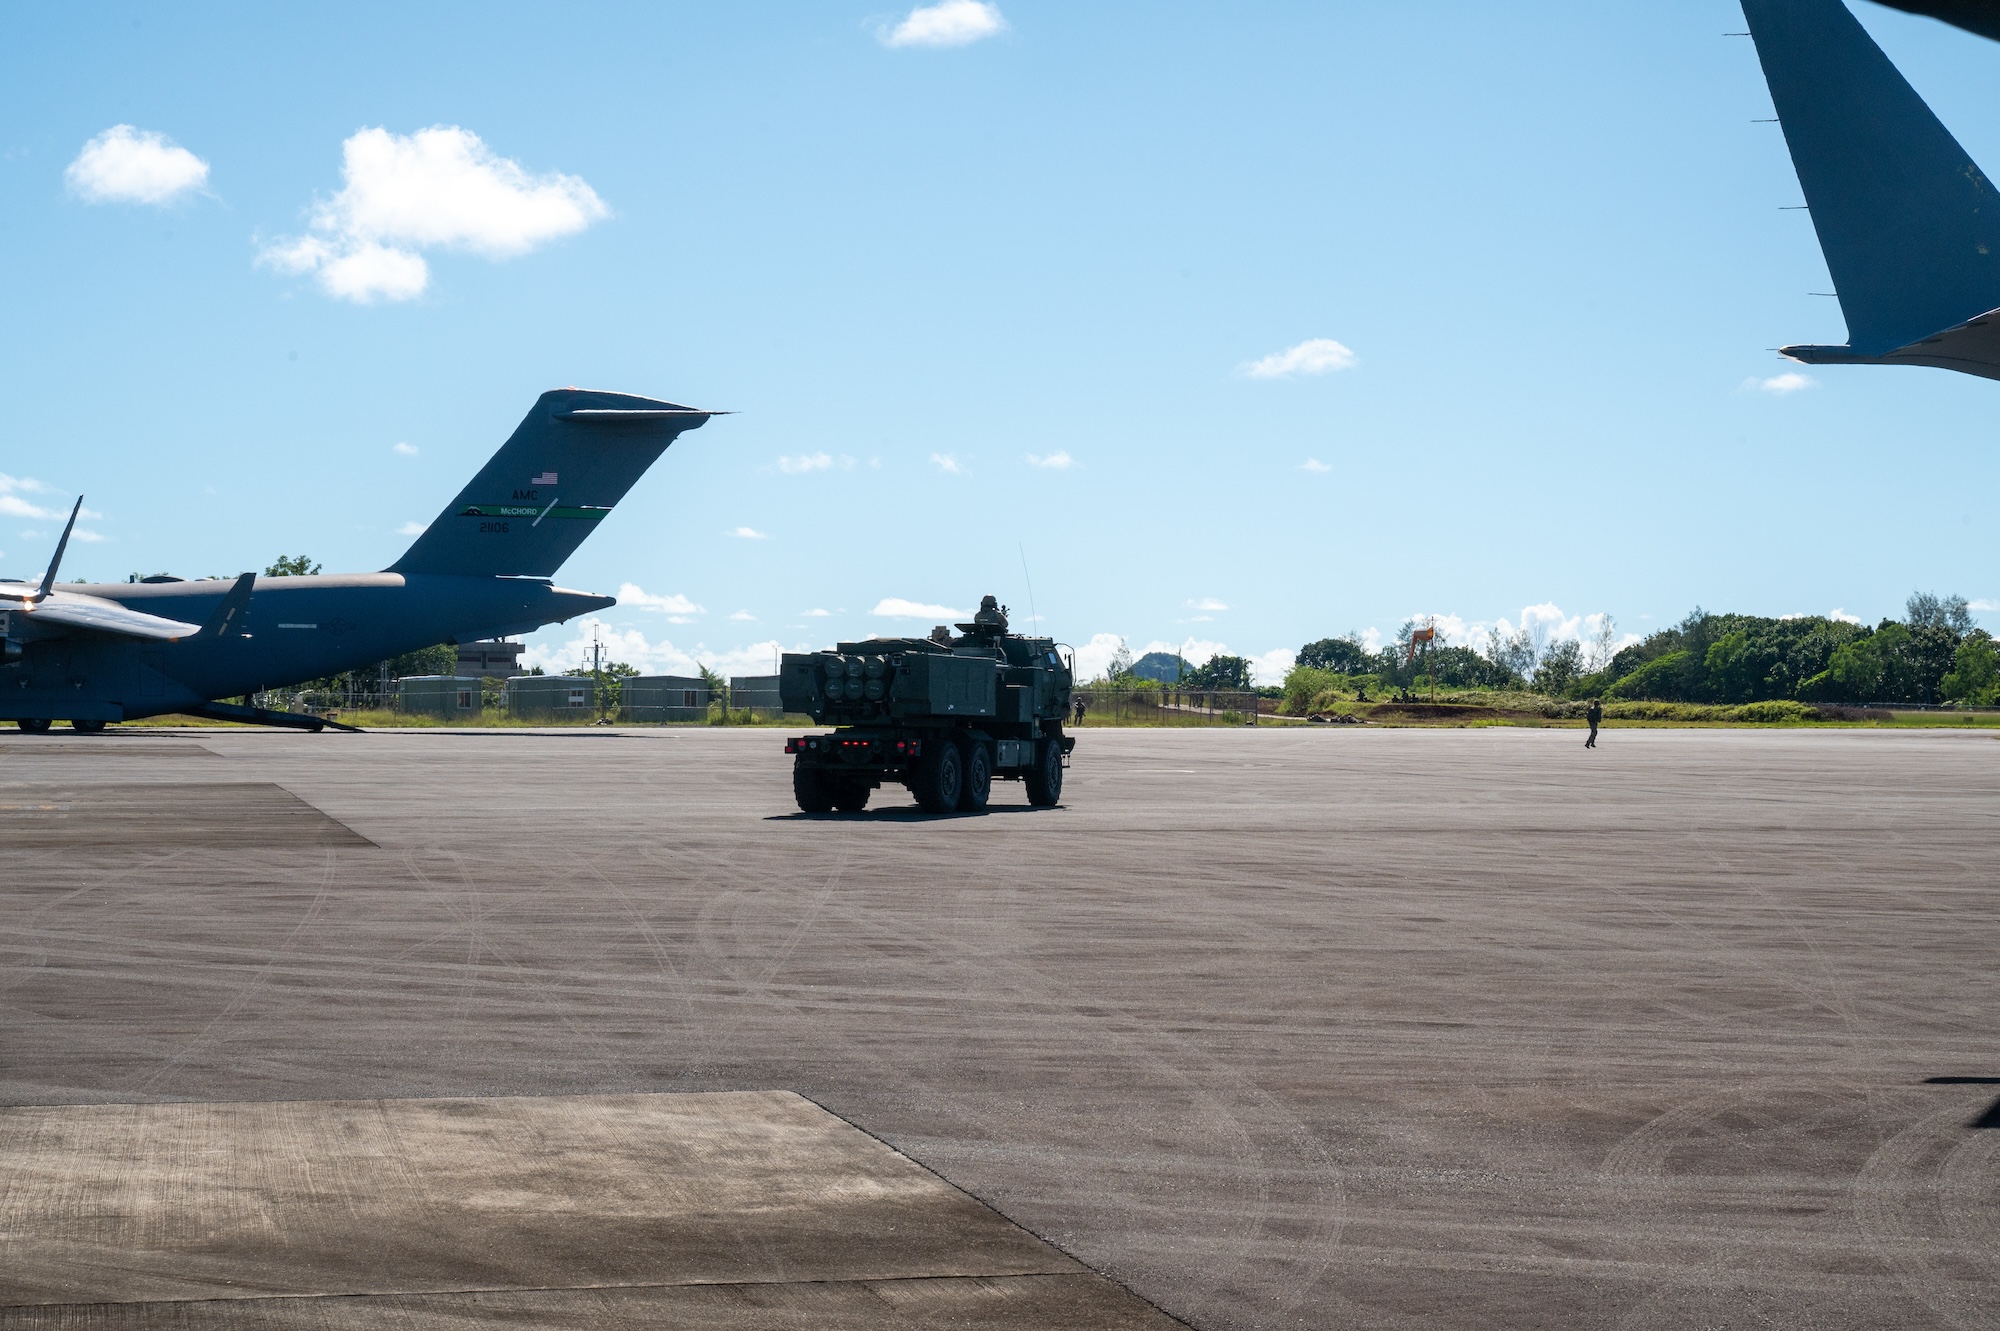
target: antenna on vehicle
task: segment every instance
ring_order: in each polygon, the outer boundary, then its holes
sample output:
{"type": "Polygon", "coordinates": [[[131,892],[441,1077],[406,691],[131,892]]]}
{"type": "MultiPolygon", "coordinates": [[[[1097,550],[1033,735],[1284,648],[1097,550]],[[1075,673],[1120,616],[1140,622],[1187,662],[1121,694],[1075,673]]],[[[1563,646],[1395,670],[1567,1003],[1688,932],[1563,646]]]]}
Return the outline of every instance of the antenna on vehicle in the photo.
{"type": "Polygon", "coordinates": [[[1032,590],[1032,581],[1025,555],[1024,543],[1017,543],[1023,567],[1024,574],[1030,597],[1031,621],[1038,633],[1039,627],[1038,616],[1035,610],[1034,594],[1032,590]]]}

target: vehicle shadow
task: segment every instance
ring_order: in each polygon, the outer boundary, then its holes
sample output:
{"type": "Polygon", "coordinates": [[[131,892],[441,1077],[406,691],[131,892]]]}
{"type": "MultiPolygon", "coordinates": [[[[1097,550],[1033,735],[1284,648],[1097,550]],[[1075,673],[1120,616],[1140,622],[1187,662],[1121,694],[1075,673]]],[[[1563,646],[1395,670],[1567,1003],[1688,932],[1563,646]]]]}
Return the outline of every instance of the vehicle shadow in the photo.
{"type": "Polygon", "coordinates": [[[979,813],[958,812],[934,814],[914,805],[873,808],[854,813],[834,812],[820,814],[797,811],[788,813],[767,815],[764,821],[795,821],[841,823],[908,823],[972,819],[998,815],[1047,813],[1059,811],[1065,806],[1059,804],[1046,808],[1029,805],[990,805],[979,813]]]}
{"type": "MultiPolygon", "coordinates": [[[[2000,1086],[2000,1076],[1936,1076],[1924,1079],[1924,1085],[1979,1085],[2000,1086]]],[[[1968,1127],[1976,1129],[2000,1129],[2000,1099],[1996,1099],[1982,1114],[1968,1123],[1968,1127]]]]}

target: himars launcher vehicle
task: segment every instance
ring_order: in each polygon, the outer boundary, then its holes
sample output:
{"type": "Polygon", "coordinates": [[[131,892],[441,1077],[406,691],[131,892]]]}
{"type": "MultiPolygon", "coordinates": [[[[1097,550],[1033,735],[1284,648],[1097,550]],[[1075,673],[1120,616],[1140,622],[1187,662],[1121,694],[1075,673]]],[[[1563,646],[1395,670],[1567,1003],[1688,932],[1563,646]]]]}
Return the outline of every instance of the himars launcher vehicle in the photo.
{"type": "Polygon", "coordinates": [[[993,779],[1022,780],[1032,805],[1056,805],[1074,738],[1063,733],[1074,670],[1052,639],[1009,634],[1005,609],[989,594],[956,639],[942,626],[929,637],[839,643],[835,650],[782,656],[779,688],[783,708],[836,727],[832,734],[791,738],[785,750],[794,756],[793,786],[799,808],[810,813],[862,811],[873,790],[886,783],[905,784],[923,808],[934,813],[984,810],[993,779]]]}
{"type": "Polygon", "coordinates": [[[400,559],[382,572],[202,581],[163,578],[123,584],[56,584],[68,529],[40,583],[0,580],[0,717],[34,733],[63,718],[85,733],[113,722],[166,713],[322,728],[324,720],[215,701],[347,671],[433,644],[513,635],[616,604],[615,598],[554,587],[552,575],[674,439],[717,413],[624,394],[565,389],[545,392],[505,444],[400,559]]]}

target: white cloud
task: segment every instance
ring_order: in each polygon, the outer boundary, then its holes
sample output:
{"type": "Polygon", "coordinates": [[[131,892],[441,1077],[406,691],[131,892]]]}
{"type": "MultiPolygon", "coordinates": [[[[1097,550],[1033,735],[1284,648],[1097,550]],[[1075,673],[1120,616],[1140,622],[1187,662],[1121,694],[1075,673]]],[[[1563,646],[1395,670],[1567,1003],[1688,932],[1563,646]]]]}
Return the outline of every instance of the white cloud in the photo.
{"type": "Polygon", "coordinates": [[[1065,451],[1059,450],[1045,455],[1027,454],[1026,459],[1029,465],[1046,469],[1065,470],[1074,466],[1074,459],[1065,451]]]}
{"type": "MultiPolygon", "coordinates": [[[[1568,638],[1581,638],[1582,616],[1567,616],[1552,602],[1524,607],[1521,612],[1521,627],[1527,630],[1538,652],[1542,651],[1552,642],[1568,638]]],[[[1504,635],[1511,630],[1507,620],[1502,617],[1497,625],[1504,635]]]]}
{"type": "Polygon", "coordinates": [[[343,189],[314,206],[309,233],[265,246],[259,261],[282,272],[313,275],[329,295],[362,303],[413,298],[427,288],[429,273],[421,249],[464,250],[495,261],[520,256],[547,242],[580,231],[609,215],[609,208],[582,178],[561,174],[531,175],[515,162],[493,153],[476,134],[457,126],[436,126],[402,137],[381,128],[362,129],[343,142],[343,189]]]}
{"type": "Polygon", "coordinates": [[[1206,612],[1214,612],[1227,611],[1230,607],[1216,598],[1208,597],[1188,600],[1185,604],[1189,608],[1206,612]]]}
{"type": "Polygon", "coordinates": [[[1252,664],[1253,680],[1258,686],[1272,686],[1281,684],[1296,661],[1295,651],[1285,648],[1278,648],[1250,658],[1252,664]]]}
{"type": "Polygon", "coordinates": [[[747,526],[740,526],[727,533],[732,537],[744,539],[760,540],[769,539],[768,534],[747,526]]]}
{"type": "Polygon", "coordinates": [[[1363,649],[1371,653],[1379,651],[1384,644],[1385,636],[1381,630],[1372,627],[1360,633],[1363,649]]]}
{"type": "Polygon", "coordinates": [[[757,622],[757,617],[746,610],[740,610],[731,614],[728,618],[733,621],[744,622],[757,622]]]}
{"type": "Polygon", "coordinates": [[[399,535],[414,536],[421,535],[427,528],[427,524],[416,521],[407,521],[396,530],[399,535]]]}
{"type": "Polygon", "coordinates": [[[1333,470],[1331,466],[1315,458],[1308,458],[1301,465],[1301,469],[1309,472],[1320,473],[1328,473],[1333,470]]]}
{"type": "Polygon", "coordinates": [[[963,474],[963,468],[953,455],[933,452],[930,456],[930,461],[948,474],[963,474]]]}
{"type": "Polygon", "coordinates": [[[854,457],[843,455],[837,459],[832,455],[822,451],[817,453],[782,456],[775,462],[779,471],[788,474],[799,474],[832,469],[837,466],[844,470],[851,470],[855,464],[854,457]]]}
{"type": "Polygon", "coordinates": [[[32,504],[16,495],[0,491],[0,515],[19,518],[56,519],[65,518],[66,514],[32,504]]]}
{"type": "Polygon", "coordinates": [[[259,254],[260,264],[294,276],[314,273],[326,294],[364,304],[380,299],[396,301],[414,298],[426,289],[429,279],[429,268],[420,254],[367,241],[343,245],[309,235],[265,247],[259,254]]]}
{"type": "Polygon", "coordinates": [[[815,608],[802,613],[806,617],[831,617],[831,612],[821,608],[815,608]]]}
{"type": "Polygon", "coordinates": [[[685,649],[669,641],[652,642],[641,629],[620,629],[592,615],[576,622],[575,636],[565,642],[552,644],[530,643],[521,659],[524,669],[539,665],[550,674],[587,671],[594,641],[602,641],[605,660],[627,662],[646,674],[696,675],[701,664],[726,677],[741,675],[769,675],[783,646],[774,640],[728,649],[712,649],[700,642],[685,649]]]}
{"type": "Polygon", "coordinates": [[[617,597],[619,604],[667,615],[671,623],[692,623],[692,617],[705,613],[704,608],[682,594],[651,594],[633,582],[625,582],[618,588],[617,597]]]}
{"type": "Polygon", "coordinates": [[[1151,652],[1179,653],[1190,667],[1204,664],[1215,655],[1228,653],[1227,645],[1221,642],[1197,639],[1191,637],[1179,643],[1160,641],[1149,642],[1142,651],[1134,652],[1135,658],[1151,652]]]}
{"type": "Polygon", "coordinates": [[[1759,391],[1782,396],[1818,386],[1818,381],[1807,375],[1797,372],[1784,372],[1777,375],[1760,379],[1752,377],[1743,381],[1741,389],[1747,391],[1759,391]]]}
{"type": "Polygon", "coordinates": [[[1968,609],[1981,612],[1989,612],[2000,611],[2000,601],[1984,598],[1979,598],[1968,601],[1968,609]]]}
{"type": "Polygon", "coordinates": [[[1087,642],[1076,647],[1075,678],[1079,682],[1102,678],[1106,673],[1117,652],[1124,644],[1124,639],[1119,635],[1108,633],[1094,634],[1087,642]]]}
{"type": "Polygon", "coordinates": [[[1849,613],[1837,607],[1829,612],[1828,618],[1835,621],[1857,624],[1863,623],[1861,617],[1849,613]]]}
{"type": "Polygon", "coordinates": [[[949,47],[965,45],[996,35],[1006,30],[1007,24],[997,5],[976,0],[941,0],[936,4],[916,6],[899,24],[879,30],[878,36],[884,45],[891,47],[949,47]]]}
{"type": "Polygon", "coordinates": [[[121,202],[165,205],[200,189],[207,180],[210,166],[198,157],[157,132],[139,130],[130,124],[117,124],[88,141],[64,174],[70,192],[89,203],[121,202]]]}
{"type": "MultiPolygon", "coordinates": [[[[5,517],[65,521],[70,517],[69,506],[49,507],[39,505],[21,497],[25,493],[46,494],[53,493],[51,487],[34,479],[17,477],[0,472],[0,515],[5,517]]],[[[82,507],[77,515],[83,519],[102,519],[104,514],[82,507]]]]}
{"type": "Polygon", "coordinates": [[[1483,626],[1470,625],[1460,616],[1453,614],[1420,613],[1410,616],[1420,627],[1428,621],[1436,633],[1436,643],[1440,646],[1452,644],[1467,645],[1473,633],[1483,626]]]}
{"type": "MultiPolygon", "coordinates": [[[[1201,666],[1216,656],[1233,654],[1226,643],[1189,637],[1181,642],[1155,641],[1147,643],[1143,651],[1134,651],[1134,659],[1151,652],[1178,653],[1190,668],[1201,666]]],[[[1254,681],[1260,685],[1278,685],[1295,662],[1295,652],[1286,648],[1277,648],[1247,658],[1251,663],[1254,681]]],[[[1094,645],[1108,634],[1092,639],[1094,645]]],[[[1109,656],[1107,652],[1104,659],[1108,665],[1109,656]]],[[[1095,673],[1102,674],[1102,667],[1095,673]]]]}
{"type": "Polygon", "coordinates": [[[1317,375],[1348,369],[1359,363],[1355,353],[1339,342],[1324,338],[1315,338],[1300,343],[1280,352],[1273,353],[1241,367],[1241,372],[1251,378],[1264,379],[1288,378],[1298,375],[1317,375]]]}
{"type": "Polygon", "coordinates": [[[397,442],[392,446],[395,453],[405,456],[417,456],[419,451],[417,447],[406,442],[397,442]]]}
{"type": "Polygon", "coordinates": [[[102,534],[80,527],[72,529],[71,539],[87,543],[95,543],[109,539],[102,534]]]}
{"type": "Polygon", "coordinates": [[[961,611],[938,605],[916,602],[902,598],[884,598],[872,609],[871,614],[884,617],[931,620],[937,622],[947,622],[968,617],[968,612],[961,611]]]}

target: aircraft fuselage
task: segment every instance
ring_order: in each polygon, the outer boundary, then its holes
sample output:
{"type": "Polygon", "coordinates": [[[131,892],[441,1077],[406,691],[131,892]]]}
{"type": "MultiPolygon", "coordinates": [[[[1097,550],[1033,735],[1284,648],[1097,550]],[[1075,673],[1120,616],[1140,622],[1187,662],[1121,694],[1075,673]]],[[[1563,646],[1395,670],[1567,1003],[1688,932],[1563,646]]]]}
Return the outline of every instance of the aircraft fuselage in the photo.
{"type": "MultiPolygon", "coordinates": [[[[35,719],[130,720],[360,668],[432,644],[518,634],[615,604],[615,598],[561,589],[539,578],[382,573],[257,578],[245,613],[226,636],[199,635],[176,641],[146,641],[85,631],[37,629],[29,611],[0,611],[14,620],[8,636],[21,644],[20,659],[0,668],[0,720],[35,719]]],[[[233,584],[228,579],[151,584],[64,584],[62,590],[101,598],[141,612],[195,624],[208,622],[233,584]]]]}

